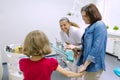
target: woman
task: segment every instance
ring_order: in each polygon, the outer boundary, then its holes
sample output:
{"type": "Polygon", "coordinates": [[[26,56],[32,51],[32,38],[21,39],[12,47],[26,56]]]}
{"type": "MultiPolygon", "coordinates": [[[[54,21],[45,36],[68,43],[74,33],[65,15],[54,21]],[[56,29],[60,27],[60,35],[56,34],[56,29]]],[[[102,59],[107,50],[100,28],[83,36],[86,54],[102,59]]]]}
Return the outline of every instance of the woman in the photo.
{"type": "MultiPolygon", "coordinates": [[[[106,26],[102,20],[101,22],[102,18],[102,17],[99,11],[95,5],[94,4],[91,4],[87,5],[83,7],[82,7],[81,11],[82,17],[85,23],[85,24],[89,24],[90,25],[86,28],[81,40],[82,42],[82,53],[81,57],[79,57],[77,64],[78,66],[82,65],[80,69],[80,72],[85,71],[84,78],[84,80],[99,80],[101,73],[102,75],[103,70],[105,70],[105,61],[106,47],[107,35],[106,26]]],[[[74,46],[68,46],[68,48],[77,48],[74,46]]]]}
{"type": "MultiPolygon", "coordinates": [[[[68,18],[64,17],[62,18],[61,18],[59,22],[61,30],[60,35],[63,43],[65,43],[65,46],[71,45],[80,46],[81,42],[80,43],[81,39],[81,35],[79,27],[76,23],[70,21],[68,18]]],[[[72,71],[77,72],[78,68],[76,64],[76,61],[79,55],[79,52],[74,49],[72,49],[74,53],[74,61],[71,65],[73,66],[70,66],[70,69],[72,69],[72,71]]],[[[77,80],[74,78],[70,79],[73,80],[77,80]]],[[[69,69],[69,66],[68,67],[69,69]]]]}
{"type": "Polygon", "coordinates": [[[68,46],[69,44],[76,45],[80,45],[81,41],[80,43],[81,37],[81,36],[80,32],[79,27],[76,23],[72,22],[70,22],[70,20],[68,18],[64,17],[61,19],[60,18],[59,25],[60,23],[61,32],[60,33],[62,41],[66,43],[68,46]]]}
{"type": "MultiPolygon", "coordinates": [[[[64,17],[62,18],[61,18],[59,22],[61,30],[60,34],[62,41],[62,42],[66,43],[66,47],[68,45],[73,45],[78,46],[82,43],[80,42],[81,40],[81,35],[79,27],[76,23],[70,21],[68,18],[64,17]]],[[[77,57],[78,53],[74,50],[73,50],[75,54],[74,53],[74,58],[77,59],[77,57]]]]}

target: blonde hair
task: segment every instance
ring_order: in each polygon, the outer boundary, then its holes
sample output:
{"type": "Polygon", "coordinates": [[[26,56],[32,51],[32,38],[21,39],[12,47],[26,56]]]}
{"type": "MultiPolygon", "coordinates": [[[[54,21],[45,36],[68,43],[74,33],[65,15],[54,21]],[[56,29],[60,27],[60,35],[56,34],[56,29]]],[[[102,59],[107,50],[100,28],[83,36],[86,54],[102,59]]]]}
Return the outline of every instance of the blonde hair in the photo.
{"type": "Polygon", "coordinates": [[[62,20],[66,20],[69,24],[70,23],[71,26],[78,28],[80,28],[79,25],[74,22],[72,22],[66,17],[64,17],[60,19],[59,22],[64,21],[62,20]]]}
{"type": "Polygon", "coordinates": [[[78,28],[80,28],[79,25],[75,24],[77,23],[71,22],[70,21],[71,26],[78,28]]]}
{"type": "Polygon", "coordinates": [[[39,56],[37,55],[41,56],[46,55],[50,53],[51,53],[51,49],[49,41],[47,37],[44,32],[37,30],[33,30],[35,31],[30,32],[26,37],[24,42],[23,51],[24,54],[30,57],[31,56],[39,56]]]}

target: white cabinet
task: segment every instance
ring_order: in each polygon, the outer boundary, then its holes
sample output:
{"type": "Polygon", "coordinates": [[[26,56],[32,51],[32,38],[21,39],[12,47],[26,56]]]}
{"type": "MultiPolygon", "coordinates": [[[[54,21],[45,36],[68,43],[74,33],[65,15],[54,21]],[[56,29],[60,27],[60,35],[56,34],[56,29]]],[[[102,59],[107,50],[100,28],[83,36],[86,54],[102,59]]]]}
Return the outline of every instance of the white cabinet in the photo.
{"type": "Polygon", "coordinates": [[[108,31],[108,37],[107,41],[106,52],[119,58],[117,59],[120,59],[120,30],[115,31],[115,30],[110,29],[106,30],[108,31]]]}
{"type": "Polygon", "coordinates": [[[116,54],[119,60],[120,58],[120,41],[117,41],[115,44],[115,48],[114,52],[115,50],[115,56],[116,54]]]}
{"type": "Polygon", "coordinates": [[[120,38],[111,38],[113,37],[107,39],[107,41],[106,52],[119,58],[117,59],[120,59],[120,38]]]}
{"type": "Polygon", "coordinates": [[[107,53],[114,54],[114,52],[115,40],[114,38],[108,38],[107,40],[107,44],[106,51],[107,53]]]}

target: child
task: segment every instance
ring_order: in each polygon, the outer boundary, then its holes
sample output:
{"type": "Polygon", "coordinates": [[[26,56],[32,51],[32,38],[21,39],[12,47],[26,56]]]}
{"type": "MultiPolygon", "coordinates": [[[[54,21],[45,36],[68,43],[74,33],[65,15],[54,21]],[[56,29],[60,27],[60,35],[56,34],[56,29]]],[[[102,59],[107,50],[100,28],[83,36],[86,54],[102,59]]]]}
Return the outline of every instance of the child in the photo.
{"type": "Polygon", "coordinates": [[[19,62],[19,66],[21,71],[23,72],[24,80],[51,80],[50,77],[51,79],[51,75],[53,71],[57,71],[64,75],[68,77],[81,77],[83,73],[76,73],[69,71],[65,70],[59,65],[57,60],[53,58],[49,58],[43,57],[46,55],[51,53],[51,49],[49,41],[47,37],[44,32],[37,30],[30,32],[26,37],[24,43],[23,49],[23,53],[29,57],[30,58],[22,58],[19,62]]]}

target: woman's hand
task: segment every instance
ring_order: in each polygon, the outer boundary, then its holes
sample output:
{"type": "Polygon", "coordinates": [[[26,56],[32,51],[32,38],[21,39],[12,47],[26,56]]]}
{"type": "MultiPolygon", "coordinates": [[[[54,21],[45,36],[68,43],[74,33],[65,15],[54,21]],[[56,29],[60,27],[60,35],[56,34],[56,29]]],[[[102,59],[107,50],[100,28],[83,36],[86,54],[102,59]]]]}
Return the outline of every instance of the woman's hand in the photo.
{"type": "Polygon", "coordinates": [[[65,48],[68,49],[72,50],[74,52],[74,56],[75,60],[77,60],[78,54],[78,50],[77,52],[76,46],[72,45],[66,45],[65,48]]]}
{"type": "Polygon", "coordinates": [[[66,50],[67,49],[71,49],[71,50],[75,49],[76,46],[74,45],[65,45],[66,50]]]}

